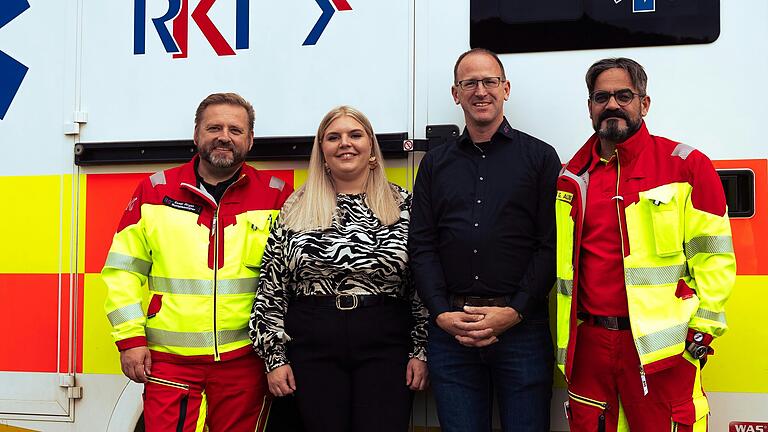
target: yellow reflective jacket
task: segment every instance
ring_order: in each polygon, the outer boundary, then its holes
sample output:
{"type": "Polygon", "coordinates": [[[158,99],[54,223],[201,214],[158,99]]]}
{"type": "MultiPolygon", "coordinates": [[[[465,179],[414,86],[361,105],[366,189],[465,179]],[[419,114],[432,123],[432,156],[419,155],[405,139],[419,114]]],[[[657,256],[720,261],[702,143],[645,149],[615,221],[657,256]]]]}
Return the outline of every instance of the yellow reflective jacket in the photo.
{"type": "Polygon", "coordinates": [[[251,351],[248,324],[258,280],[260,262],[273,219],[292,190],[280,179],[266,175],[244,164],[238,177],[223,194],[218,205],[206,191],[197,187],[195,171],[197,156],[187,164],[153,174],[138,186],[123,215],[101,274],[108,290],[104,309],[113,327],[113,336],[120,351],[145,344],[158,355],[173,360],[217,361],[236,357],[251,351]]]}
{"type": "MultiPolygon", "coordinates": [[[[652,373],[670,366],[674,358],[683,352],[689,329],[703,333],[707,342],[727,330],[724,308],[735,280],[736,273],[730,226],[721,182],[709,159],[702,153],[686,145],[649,135],[644,122],[641,129],[627,141],[617,146],[619,172],[616,192],[617,212],[621,231],[625,283],[632,335],[641,361],[641,373],[652,373]]],[[[594,135],[563,169],[559,177],[556,204],[557,244],[557,364],[568,380],[572,369],[576,339],[579,280],[578,269],[582,223],[585,217],[584,211],[593,149],[599,142],[594,135]]]]}

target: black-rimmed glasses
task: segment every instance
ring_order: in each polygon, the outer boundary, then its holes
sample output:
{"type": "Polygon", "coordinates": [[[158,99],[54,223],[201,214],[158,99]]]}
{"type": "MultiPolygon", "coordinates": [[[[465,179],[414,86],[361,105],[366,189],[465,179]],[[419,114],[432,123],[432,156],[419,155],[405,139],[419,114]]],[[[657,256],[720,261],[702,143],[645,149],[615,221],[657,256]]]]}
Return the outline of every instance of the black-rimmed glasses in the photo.
{"type": "Polygon", "coordinates": [[[476,89],[480,83],[487,89],[494,88],[498,88],[501,83],[505,81],[500,77],[488,77],[480,79],[470,79],[458,81],[457,84],[462,90],[468,91],[476,89]]]}
{"type": "Polygon", "coordinates": [[[595,104],[603,105],[608,103],[611,97],[614,97],[619,106],[623,107],[631,103],[636,96],[643,97],[643,94],[635,93],[629,89],[622,89],[614,92],[600,91],[596,91],[591,94],[589,98],[595,104]]]}

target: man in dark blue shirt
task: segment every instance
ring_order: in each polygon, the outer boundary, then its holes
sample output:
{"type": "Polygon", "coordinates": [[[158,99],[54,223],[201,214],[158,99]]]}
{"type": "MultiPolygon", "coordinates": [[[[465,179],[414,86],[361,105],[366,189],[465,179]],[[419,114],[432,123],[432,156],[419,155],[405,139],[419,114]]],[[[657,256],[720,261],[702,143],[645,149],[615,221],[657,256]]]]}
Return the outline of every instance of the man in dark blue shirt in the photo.
{"type": "Polygon", "coordinates": [[[430,312],[428,360],[441,428],[445,432],[487,432],[491,430],[491,403],[495,391],[503,431],[548,431],[553,367],[553,351],[547,316],[547,295],[555,280],[555,232],[554,203],[556,179],[562,164],[552,146],[511,127],[504,116],[502,103],[509,98],[510,86],[499,58],[489,50],[473,49],[459,56],[454,69],[453,99],[464,111],[466,128],[457,141],[432,150],[423,158],[415,184],[410,236],[411,262],[418,291],[430,312]]]}

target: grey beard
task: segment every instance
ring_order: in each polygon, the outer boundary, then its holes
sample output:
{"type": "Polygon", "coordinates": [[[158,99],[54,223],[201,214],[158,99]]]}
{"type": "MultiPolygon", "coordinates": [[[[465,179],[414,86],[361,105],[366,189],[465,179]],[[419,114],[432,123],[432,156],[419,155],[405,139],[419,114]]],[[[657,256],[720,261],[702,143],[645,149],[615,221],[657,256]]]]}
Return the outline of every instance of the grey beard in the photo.
{"type": "Polygon", "coordinates": [[[232,147],[233,152],[231,158],[224,156],[212,156],[213,149],[208,151],[204,151],[200,153],[200,157],[208,162],[213,166],[217,168],[230,168],[244,161],[244,157],[240,154],[232,147]]]}
{"type": "Polygon", "coordinates": [[[637,123],[627,120],[627,127],[621,130],[618,125],[619,121],[616,119],[611,119],[607,121],[607,127],[604,129],[599,129],[597,132],[598,136],[603,139],[618,143],[626,141],[630,137],[640,128],[640,124],[638,121],[637,123]]]}

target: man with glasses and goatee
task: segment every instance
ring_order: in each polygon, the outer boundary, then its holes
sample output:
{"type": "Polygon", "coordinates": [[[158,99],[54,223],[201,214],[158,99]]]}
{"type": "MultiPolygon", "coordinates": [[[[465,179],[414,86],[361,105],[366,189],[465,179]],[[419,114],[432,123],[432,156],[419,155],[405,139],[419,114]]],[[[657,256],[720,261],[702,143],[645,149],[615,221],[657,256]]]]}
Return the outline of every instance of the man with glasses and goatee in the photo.
{"type": "Polygon", "coordinates": [[[642,66],[628,58],[608,58],[594,63],[586,74],[589,114],[596,132],[565,167],[558,179],[556,206],[557,230],[557,363],[568,381],[569,400],[565,403],[571,431],[701,431],[707,431],[708,402],[701,388],[700,371],[711,351],[710,342],[726,330],[724,306],[735,280],[735,263],[724,193],[718,176],[707,156],[688,145],[650,135],[643,120],[652,102],[646,92],[647,76],[642,66]]]}
{"type": "Polygon", "coordinates": [[[473,49],[461,55],[455,64],[452,96],[464,112],[466,128],[457,141],[432,150],[423,158],[415,184],[410,232],[411,263],[419,295],[427,306],[431,317],[428,338],[428,362],[441,428],[443,432],[490,432],[493,394],[498,401],[503,431],[548,431],[552,380],[553,352],[547,316],[547,295],[554,282],[555,258],[554,203],[556,177],[561,167],[556,151],[544,142],[512,128],[503,113],[503,104],[511,92],[502,63],[494,53],[483,49],[473,49]]]}

